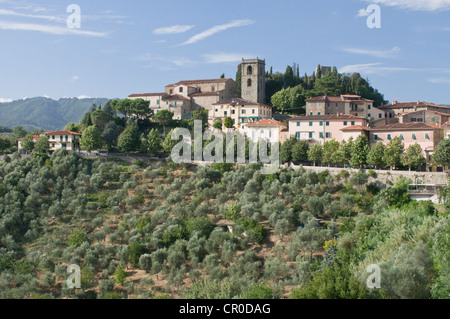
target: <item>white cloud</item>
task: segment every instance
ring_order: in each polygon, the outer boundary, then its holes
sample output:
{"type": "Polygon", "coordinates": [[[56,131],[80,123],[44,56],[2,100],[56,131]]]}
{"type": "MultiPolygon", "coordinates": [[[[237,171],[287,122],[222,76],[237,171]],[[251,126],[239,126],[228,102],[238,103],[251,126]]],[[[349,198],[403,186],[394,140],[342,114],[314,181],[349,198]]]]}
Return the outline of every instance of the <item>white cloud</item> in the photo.
{"type": "Polygon", "coordinates": [[[79,76],[75,75],[73,76],[69,79],[69,82],[77,82],[75,81],[79,80],[79,76]]]}
{"type": "Polygon", "coordinates": [[[448,78],[431,78],[433,79],[428,79],[428,81],[434,84],[450,84],[450,79],[448,78]]]}
{"type": "Polygon", "coordinates": [[[177,70],[183,67],[190,67],[197,64],[197,62],[185,57],[171,57],[158,55],[154,55],[149,53],[138,56],[134,59],[137,61],[144,61],[149,62],[143,68],[155,68],[162,71],[168,71],[177,70]]]}
{"type": "Polygon", "coordinates": [[[371,50],[355,48],[346,48],[341,51],[343,51],[348,53],[364,55],[372,56],[380,58],[389,58],[395,56],[401,49],[396,46],[389,50],[371,50]]]}
{"type": "MultiPolygon", "coordinates": [[[[39,15],[22,13],[11,10],[0,9],[0,15],[9,16],[24,17],[28,18],[45,19],[45,20],[61,22],[65,21],[65,19],[61,17],[52,16],[44,15],[39,15]]],[[[41,12],[36,10],[35,10],[37,12],[41,12]]]]}
{"type": "Polygon", "coordinates": [[[157,35],[174,34],[178,34],[186,32],[190,30],[195,26],[193,25],[173,25],[173,26],[158,28],[153,30],[153,34],[157,35]]]}
{"type": "Polygon", "coordinates": [[[360,9],[358,12],[357,17],[364,17],[369,15],[371,13],[369,12],[368,12],[366,8],[362,8],[364,9],[360,9]]]}
{"type": "Polygon", "coordinates": [[[81,95],[76,98],[80,99],[89,99],[92,97],[85,95],[81,95]]]}
{"type": "Polygon", "coordinates": [[[413,70],[409,68],[383,66],[383,63],[372,63],[368,64],[362,64],[348,65],[344,66],[339,69],[339,73],[357,73],[370,74],[385,75],[386,73],[400,71],[409,71],[413,70]]]}
{"type": "Polygon", "coordinates": [[[232,21],[226,24],[220,25],[215,26],[200,33],[193,36],[183,43],[180,45],[186,45],[195,43],[205,39],[225,30],[232,28],[247,26],[255,23],[255,21],[244,19],[246,20],[238,20],[232,21]]]}
{"type": "Polygon", "coordinates": [[[13,101],[13,99],[9,98],[0,98],[0,103],[8,103],[13,101]]]}
{"type": "Polygon", "coordinates": [[[106,37],[109,33],[101,32],[89,31],[81,29],[71,29],[66,27],[58,26],[46,25],[36,24],[16,23],[12,22],[0,21],[0,30],[30,31],[35,31],[57,35],[80,35],[94,37],[106,37]]]}
{"type": "Polygon", "coordinates": [[[381,4],[394,7],[399,7],[404,9],[408,9],[418,11],[429,11],[450,10],[450,0],[365,0],[368,2],[374,3],[381,4]]]}
{"type": "Polygon", "coordinates": [[[224,63],[237,62],[241,61],[244,56],[254,56],[252,55],[233,54],[231,53],[220,53],[218,54],[207,54],[203,55],[204,58],[206,63],[214,64],[217,63],[224,63]]]}

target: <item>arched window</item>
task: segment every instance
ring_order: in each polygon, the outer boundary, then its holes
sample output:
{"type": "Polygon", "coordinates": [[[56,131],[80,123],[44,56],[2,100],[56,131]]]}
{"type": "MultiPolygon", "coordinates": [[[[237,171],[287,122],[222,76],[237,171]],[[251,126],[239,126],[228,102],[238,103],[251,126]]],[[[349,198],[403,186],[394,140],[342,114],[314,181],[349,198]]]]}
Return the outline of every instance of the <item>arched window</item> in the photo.
{"type": "Polygon", "coordinates": [[[251,67],[250,65],[247,69],[247,73],[248,75],[252,75],[253,71],[252,65],[251,67]]]}
{"type": "Polygon", "coordinates": [[[247,84],[248,87],[251,87],[252,85],[252,80],[250,79],[248,79],[247,84]]]}

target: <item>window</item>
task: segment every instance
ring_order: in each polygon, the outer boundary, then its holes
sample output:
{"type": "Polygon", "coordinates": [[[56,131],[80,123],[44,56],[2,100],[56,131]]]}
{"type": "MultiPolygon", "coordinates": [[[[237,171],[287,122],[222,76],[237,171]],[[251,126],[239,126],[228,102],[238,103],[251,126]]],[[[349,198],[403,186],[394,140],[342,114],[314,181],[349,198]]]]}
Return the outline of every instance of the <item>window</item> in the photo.
{"type": "Polygon", "coordinates": [[[327,106],[330,107],[330,103],[328,103],[327,106]]]}
{"type": "Polygon", "coordinates": [[[368,117],[371,118],[371,114],[369,112],[368,117]]]}
{"type": "Polygon", "coordinates": [[[404,140],[404,138],[403,134],[400,134],[400,140],[404,140]]]}
{"type": "Polygon", "coordinates": [[[176,103],[175,101],[174,106],[177,107],[177,102],[176,103]]]}
{"type": "Polygon", "coordinates": [[[252,75],[253,74],[253,70],[252,66],[249,66],[247,69],[247,73],[248,75],[252,75]]]}
{"type": "Polygon", "coordinates": [[[412,139],[415,140],[417,139],[416,134],[412,134],[412,139]]]}
{"type": "Polygon", "coordinates": [[[312,139],[313,137],[313,132],[310,132],[309,135],[309,139],[312,139]]]}
{"type": "Polygon", "coordinates": [[[379,119],[382,119],[382,114],[380,112],[379,117],[379,119]]]}
{"type": "Polygon", "coordinates": [[[160,105],[160,100],[157,100],[157,105],[160,105]]]}
{"type": "Polygon", "coordinates": [[[326,134],[326,138],[331,138],[331,133],[327,132],[326,134]]]}
{"type": "Polygon", "coordinates": [[[54,148],[55,147],[55,143],[52,143],[52,147],[54,148]]]}
{"type": "Polygon", "coordinates": [[[378,136],[376,133],[374,136],[374,140],[377,141],[378,141],[378,136]]]}
{"type": "Polygon", "coordinates": [[[323,136],[323,132],[320,132],[319,135],[319,136],[322,140],[323,136]]]}
{"type": "Polygon", "coordinates": [[[348,122],[346,121],[344,121],[344,126],[347,126],[348,124],[348,122]]]}
{"type": "Polygon", "coordinates": [[[60,137],[60,140],[62,143],[63,139],[62,134],[60,137]]]}
{"type": "Polygon", "coordinates": [[[328,120],[326,123],[326,126],[330,126],[330,122],[328,120]]]}
{"type": "Polygon", "coordinates": [[[355,121],[352,121],[351,124],[353,127],[355,125],[355,121]]]}
{"type": "Polygon", "coordinates": [[[323,126],[323,122],[321,120],[320,122],[320,126],[323,126]]]}
{"type": "Polygon", "coordinates": [[[248,87],[251,87],[252,85],[252,80],[250,79],[248,79],[247,84],[248,87]]]}
{"type": "Polygon", "coordinates": [[[302,122],[297,122],[297,127],[300,127],[301,123],[302,122]]]}
{"type": "Polygon", "coordinates": [[[227,111],[224,111],[224,116],[227,117],[227,111]]]}
{"type": "Polygon", "coordinates": [[[55,140],[55,136],[53,134],[52,139],[53,140],[55,140]]]}
{"type": "Polygon", "coordinates": [[[173,89],[170,89],[170,94],[173,94],[173,89]]]}
{"type": "Polygon", "coordinates": [[[321,112],[318,112],[319,117],[321,114],[321,112]]]}
{"type": "Polygon", "coordinates": [[[215,92],[215,86],[212,86],[211,89],[212,92],[215,92]]]}
{"type": "Polygon", "coordinates": [[[231,113],[232,114],[234,115],[235,114],[235,110],[232,110],[231,113]]]}
{"type": "Polygon", "coordinates": [[[215,109],[215,112],[218,112],[218,109],[215,109]]]}
{"type": "Polygon", "coordinates": [[[313,114],[313,112],[310,112],[310,116],[314,115],[313,114]]]}
{"type": "MultiPolygon", "coordinates": [[[[426,139],[430,139],[430,137],[428,133],[426,133],[425,136],[426,139]]],[[[449,137],[450,137],[450,136],[449,135],[449,137]]]]}
{"type": "Polygon", "coordinates": [[[369,103],[368,108],[368,110],[371,110],[371,105],[369,103]]]}
{"type": "Polygon", "coordinates": [[[392,139],[391,134],[388,134],[387,139],[390,140],[392,139]]]}
{"type": "Polygon", "coordinates": [[[66,143],[68,140],[68,136],[66,134],[65,139],[66,143]]]}
{"type": "Polygon", "coordinates": [[[435,122],[435,117],[432,117],[431,120],[433,122],[435,122]]]}
{"type": "Polygon", "coordinates": [[[309,122],[309,125],[310,127],[313,126],[313,122],[309,122]]]}
{"type": "Polygon", "coordinates": [[[246,114],[246,110],[242,110],[242,114],[246,114]]]}
{"type": "Polygon", "coordinates": [[[337,102],[335,106],[338,107],[338,103],[337,102]]]}
{"type": "Polygon", "coordinates": [[[252,114],[255,114],[256,112],[256,110],[254,108],[252,111],[252,114]]]}
{"type": "Polygon", "coordinates": [[[179,90],[180,93],[183,93],[183,87],[180,87],[179,90]]]}
{"type": "Polygon", "coordinates": [[[297,132],[296,135],[296,139],[299,140],[300,140],[300,132],[297,132]]]}

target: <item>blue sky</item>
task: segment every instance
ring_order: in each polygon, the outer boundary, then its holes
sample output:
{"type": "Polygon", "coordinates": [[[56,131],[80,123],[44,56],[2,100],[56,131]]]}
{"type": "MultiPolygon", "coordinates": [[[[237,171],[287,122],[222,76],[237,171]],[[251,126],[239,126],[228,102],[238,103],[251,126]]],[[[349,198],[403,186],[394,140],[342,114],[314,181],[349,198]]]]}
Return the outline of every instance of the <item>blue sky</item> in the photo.
{"type": "Polygon", "coordinates": [[[317,0],[313,1],[285,0],[274,1],[254,0],[201,1],[163,0],[136,1],[98,0],[92,1],[0,0],[0,102],[28,97],[45,96],[57,99],[61,97],[96,97],[123,98],[133,93],[163,92],[165,85],[182,80],[216,78],[223,74],[234,79],[237,65],[242,57],[266,59],[267,67],[273,66],[274,71],[284,71],[288,64],[299,63],[301,74],[311,74],[317,65],[336,66],[342,72],[359,72],[389,100],[408,101],[421,100],[450,105],[450,0],[317,0]],[[81,29],[67,28],[67,7],[73,3],[81,7],[81,29]],[[367,27],[367,8],[372,3],[381,7],[381,29],[367,27]]]}

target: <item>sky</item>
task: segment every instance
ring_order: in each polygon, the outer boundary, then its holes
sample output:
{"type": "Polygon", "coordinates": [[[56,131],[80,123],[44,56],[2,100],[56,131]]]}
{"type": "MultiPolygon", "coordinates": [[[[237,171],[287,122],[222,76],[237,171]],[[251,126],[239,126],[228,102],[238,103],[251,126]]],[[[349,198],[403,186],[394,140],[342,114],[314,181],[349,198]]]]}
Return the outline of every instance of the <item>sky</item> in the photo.
{"type": "Polygon", "coordinates": [[[64,97],[91,97],[126,98],[129,94],[163,92],[166,85],[185,80],[218,78],[224,72],[226,77],[235,78],[237,67],[242,58],[265,58],[267,69],[284,72],[287,65],[300,64],[300,74],[312,74],[318,64],[325,66],[336,66],[340,72],[359,72],[390,101],[425,101],[440,104],[450,104],[450,0],[280,0],[276,1],[250,0],[203,1],[199,0],[127,0],[64,1],[34,0],[0,0],[0,103],[39,95],[57,99],[64,97]]]}

